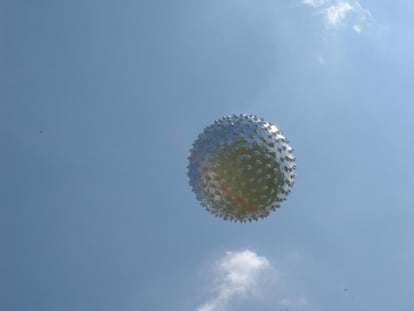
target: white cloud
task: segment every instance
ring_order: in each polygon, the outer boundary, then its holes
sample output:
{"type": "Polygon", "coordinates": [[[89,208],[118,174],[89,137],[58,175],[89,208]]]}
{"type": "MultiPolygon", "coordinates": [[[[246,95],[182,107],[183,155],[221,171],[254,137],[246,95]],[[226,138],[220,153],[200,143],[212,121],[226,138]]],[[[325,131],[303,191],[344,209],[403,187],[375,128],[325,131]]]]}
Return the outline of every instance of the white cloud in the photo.
{"type": "Polygon", "coordinates": [[[342,23],[345,18],[349,12],[353,10],[353,6],[352,6],[347,2],[339,2],[336,4],[328,7],[324,9],[324,14],[325,24],[334,26],[342,23]]]}
{"type": "Polygon", "coordinates": [[[329,2],[331,0],[303,0],[302,3],[313,7],[319,7],[329,2]]]}
{"type": "Polygon", "coordinates": [[[261,257],[249,250],[246,250],[238,252],[226,252],[225,256],[216,264],[217,275],[215,281],[215,295],[204,304],[197,308],[197,311],[218,311],[225,310],[230,300],[235,297],[241,297],[253,294],[262,279],[263,273],[261,272],[272,270],[270,263],[265,257],[261,257]]]}
{"type": "Polygon", "coordinates": [[[332,28],[341,25],[349,15],[353,15],[360,21],[366,21],[371,18],[371,14],[369,10],[362,7],[358,0],[302,0],[302,3],[311,7],[316,8],[318,13],[322,15],[326,28],[332,28]]]}

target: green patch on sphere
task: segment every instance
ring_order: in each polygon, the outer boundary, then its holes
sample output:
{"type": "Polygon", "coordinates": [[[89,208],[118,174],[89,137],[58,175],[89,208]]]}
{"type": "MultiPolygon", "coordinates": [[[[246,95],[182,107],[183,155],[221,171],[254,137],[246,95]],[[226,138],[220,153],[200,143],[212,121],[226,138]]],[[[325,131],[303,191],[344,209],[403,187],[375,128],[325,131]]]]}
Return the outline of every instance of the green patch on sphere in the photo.
{"type": "Polygon", "coordinates": [[[235,140],[231,145],[223,147],[216,155],[214,170],[224,199],[228,204],[224,205],[228,213],[238,215],[236,216],[270,212],[269,206],[276,201],[277,193],[281,190],[282,182],[279,165],[276,160],[275,154],[271,152],[265,147],[257,144],[247,145],[235,140]]]}

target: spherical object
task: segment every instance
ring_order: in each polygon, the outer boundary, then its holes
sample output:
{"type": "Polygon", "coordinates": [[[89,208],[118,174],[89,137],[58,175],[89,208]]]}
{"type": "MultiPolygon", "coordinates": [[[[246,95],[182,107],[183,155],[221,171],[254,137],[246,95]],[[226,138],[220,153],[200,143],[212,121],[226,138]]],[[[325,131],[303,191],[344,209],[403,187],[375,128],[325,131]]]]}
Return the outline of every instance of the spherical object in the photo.
{"type": "Polygon", "coordinates": [[[295,175],[295,159],[287,140],[276,126],[254,115],[241,114],[223,117],[206,128],[196,139],[190,152],[188,170],[188,174],[191,186],[201,204],[211,213],[226,220],[238,221],[242,222],[267,217],[270,212],[280,207],[280,203],[285,200],[294,183],[295,175]]]}

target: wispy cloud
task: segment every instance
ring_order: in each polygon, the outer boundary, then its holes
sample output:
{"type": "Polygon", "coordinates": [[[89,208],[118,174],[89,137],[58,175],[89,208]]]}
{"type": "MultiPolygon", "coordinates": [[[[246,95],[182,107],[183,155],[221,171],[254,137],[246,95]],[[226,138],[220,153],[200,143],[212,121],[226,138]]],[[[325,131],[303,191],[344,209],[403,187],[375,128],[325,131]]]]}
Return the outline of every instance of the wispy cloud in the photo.
{"type": "MultiPolygon", "coordinates": [[[[323,17],[324,23],[327,28],[332,28],[343,24],[345,20],[349,15],[354,15],[360,22],[365,21],[371,19],[371,12],[360,4],[358,0],[302,0],[302,3],[313,8],[316,8],[318,13],[320,13],[323,17]]],[[[358,24],[359,29],[361,29],[358,24]]]]}
{"type": "Polygon", "coordinates": [[[353,8],[350,3],[346,2],[338,2],[337,4],[330,6],[325,9],[324,10],[324,15],[326,25],[330,25],[334,26],[342,23],[345,18],[349,12],[353,10],[353,8]]]}
{"type": "Polygon", "coordinates": [[[270,263],[265,257],[261,257],[249,250],[246,250],[238,252],[226,252],[225,256],[220,260],[216,264],[217,275],[215,281],[215,288],[214,296],[204,304],[197,308],[197,311],[219,311],[224,310],[232,298],[248,296],[254,293],[262,279],[263,272],[272,270],[270,263]]]}
{"type": "Polygon", "coordinates": [[[279,300],[278,304],[286,309],[289,307],[295,307],[304,306],[308,304],[307,300],[305,297],[301,296],[300,297],[292,298],[284,298],[280,300],[279,300]]]}
{"type": "Polygon", "coordinates": [[[303,0],[302,2],[307,5],[314,7],[319,7],[329,2],[331,0],[303,0]]]}

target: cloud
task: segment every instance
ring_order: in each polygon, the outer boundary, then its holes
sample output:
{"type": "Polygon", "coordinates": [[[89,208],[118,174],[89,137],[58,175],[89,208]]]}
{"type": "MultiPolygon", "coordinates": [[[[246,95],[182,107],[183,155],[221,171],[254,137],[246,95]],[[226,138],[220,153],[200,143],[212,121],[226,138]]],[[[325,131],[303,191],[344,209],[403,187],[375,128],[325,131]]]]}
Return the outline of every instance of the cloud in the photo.
{"type": "Polygon", "coordinates": [[[360,21],[365,21],[371,19],[371,12],[360,4],[358,0],[302,0],[303,4],[317,9],[317,12],[323,16],[324,23],[327,28],[333,28],[337,26],[342,25],[347,17],[352,14],[360,21]]]}
{"type": "Polygon", "coordinates": [[[326,25],[330,25],[334,26],[339,24],[342,23],[345,18],[349,12],[353,10],[353,7],[347,2],[338,2],[337,4],[327,7],[324,11],[324,17],[326,25]]]}
{"type": "Polygon", "coordinates": [[[265,257],[261,257],[249,250],[246,250],[238,252],[226,252],[224,257],[219,260],[216,264],[216,270],[217,274],[215,280],[214,296],[204,304],[197,308],[197,311],[219,311],[224,310],[232,298],[237,297],[244,297],[253,294],[259,284],[263,279],[263,272],[272,270],[270,263],[265,257]]]}
{"type": "Polygon", "coordinates": [[[307,5],[314,7],[319,7],[329,2],[331,0],[303,0],[302,2],[307,5]]]}
{"type": "Polygon", "coordinates": [[[295,307],[304,306],[308,304],[307,300],[305,297],[301,296],[300,297],[294,298],[284,298],[280,300],[279,300],[278,304],[284,308],[286,309],[289,307],[295,307]]]}

